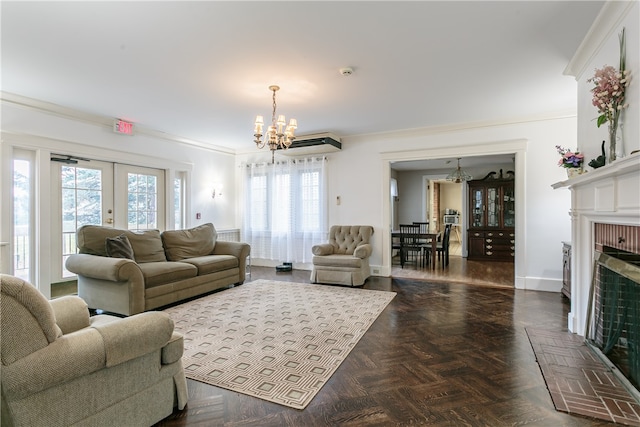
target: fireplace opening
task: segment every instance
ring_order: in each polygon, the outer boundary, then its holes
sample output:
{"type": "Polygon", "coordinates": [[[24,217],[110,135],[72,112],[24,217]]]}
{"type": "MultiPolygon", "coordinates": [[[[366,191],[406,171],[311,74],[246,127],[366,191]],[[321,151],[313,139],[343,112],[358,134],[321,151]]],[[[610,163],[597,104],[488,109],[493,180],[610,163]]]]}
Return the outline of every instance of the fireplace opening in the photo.
{"type": "Polygon", "coordinates": [[[615,367],[636,391],[640,386],[640,254],[633,253],[607,246],[603,246],[603,252],[597,251],[592,285],[590,291],[589,312],[587,320],[586,337],[588,343],[599,350],[609,363],[615,367]]]}

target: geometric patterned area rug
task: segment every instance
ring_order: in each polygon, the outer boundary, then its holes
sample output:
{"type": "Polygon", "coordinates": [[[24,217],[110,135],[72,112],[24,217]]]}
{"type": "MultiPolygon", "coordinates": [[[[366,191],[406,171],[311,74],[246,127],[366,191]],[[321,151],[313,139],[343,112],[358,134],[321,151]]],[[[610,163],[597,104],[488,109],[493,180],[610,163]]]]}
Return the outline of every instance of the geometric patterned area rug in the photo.
{"type": "Polygon", "coordinates": [[[532,328],[525,328],[556,410],[627,425],[640,426],[640,406],[635,399],[597,355],[585,344],[583,337],[567,332],[558,332],[532,328]]]}
{"type": "Polygon", "coordinates": [[[175,330],[184,335],[183,365],[188,378],[298,409],[304,409],[331,376],[388,304],[395,296],[394,292],[264,280],[257,280],[164,310],[175,322],[175,330]]]}

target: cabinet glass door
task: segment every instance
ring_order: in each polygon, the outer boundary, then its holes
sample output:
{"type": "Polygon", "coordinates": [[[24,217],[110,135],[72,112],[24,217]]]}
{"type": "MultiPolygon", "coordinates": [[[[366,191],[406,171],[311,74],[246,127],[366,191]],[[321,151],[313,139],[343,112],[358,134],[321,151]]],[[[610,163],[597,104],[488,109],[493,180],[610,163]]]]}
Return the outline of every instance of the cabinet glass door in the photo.
{"type": "Polygon", "coordinates": [[[487,187],[487,227],[500,227],[499,208],[499,189],[496,187],[487,187]]]}
{"type": "Polygon", "coordinates": [[[503,213],[504,223],[504,227],[515,227],[515,206],[514,187],[505,187],[503,196],[504,200],[504,209],[503,213]]]}
{"type": "Polygon", "coordinates": [[[484,192],[482,188],[476,188],[472,190],[471,208],[472,212],[471,219],[471,227],[484,227],[484,192]]]}

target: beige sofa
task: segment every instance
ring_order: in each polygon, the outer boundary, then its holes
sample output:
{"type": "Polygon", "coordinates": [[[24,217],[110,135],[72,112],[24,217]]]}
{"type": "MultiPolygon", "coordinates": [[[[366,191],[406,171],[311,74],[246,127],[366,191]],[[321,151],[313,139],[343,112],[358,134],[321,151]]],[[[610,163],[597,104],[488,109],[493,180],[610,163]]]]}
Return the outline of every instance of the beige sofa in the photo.
{"type": "Polygon", "coordinates": [[[311,283],[335,284],[351,286],[362,286],[370,274],[369,258],[373,252],[370,244],[370,240],[374,230],[371,226],[334,225],[330,229],[328,243],[316,245],[312,247],[313,258],[312,259],[313,267],[310,279],[311,283]]]}
{"type": "Polygon", "coordinates": [[[187,386],[181,359],[184,346],[182,334],[175,332],[171,318],[163,312],[148,312],[126,318],[104,315],[90,317],[86,303],[74,295],[49,301],[32,285],[16,277],[0,274],[1,348],[1,426],[51,427],[60,426],[150,426],[173,413],[174,407],[182,411],[187,401],[187,386]]]}
{"type": "Polygon", "coordinates": [[[78,295],[85,300],[90,308],[126,315],[131,315],[163,306],[234,284],[242,284],[245,279],[246,260],[251,249],[247,243],[216,241],[217,234],[213,225],[209,223],[191,229],[165,231],[151,230],[135,232],[106,227],[89,225],[80,227],[76,233],[79,253],[70,255],[66,262],[66,269],[78,275],[78,295]],[[130,255],[124,249],[130,244],[130,255]]]}

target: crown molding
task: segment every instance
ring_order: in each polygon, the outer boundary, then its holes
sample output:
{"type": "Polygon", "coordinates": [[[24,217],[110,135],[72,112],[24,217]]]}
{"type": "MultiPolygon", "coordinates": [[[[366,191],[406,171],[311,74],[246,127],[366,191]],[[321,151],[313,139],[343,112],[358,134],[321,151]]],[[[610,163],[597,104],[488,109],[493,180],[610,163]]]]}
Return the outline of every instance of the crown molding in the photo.
{"type": "MultiPolygon", "coordinates": [[[[28,110],[48,114],[82,123],[105,128],[112,129],[115,117],[108,117],[78,110],[8,92],[0,91],[0,102],[28,110]]],[[[195,140],[167,133],[140,125],[141,124],[135,123],[135,134],[161,139],[207,150],[222,154],[235,155],[237,151],[226,147],[218,146],[195,140]]]]}
{"type": "Polygon", "coordinates": [[[569,63],[562,74],[572,76],[579,80],[587,66],[602,48],[605,42],[617,31],[623,20],[629,13],[637,1],[607,1],[604,5],[569,63]]]}
{"type": "Polygon", "coordinates": [[[542,122],[553,120],[560,120],[577,117],[577,113],[575,109],[565,110],[534,115],[493,120],[458,123],[418,128],[396,130],[374,133],[345,136],[341,138],[343,144],[351,142],[378,141],[383,141],[391,139],[400,140],[446,133],[450,133],[464,131],[529,123],[542,122]]]}

